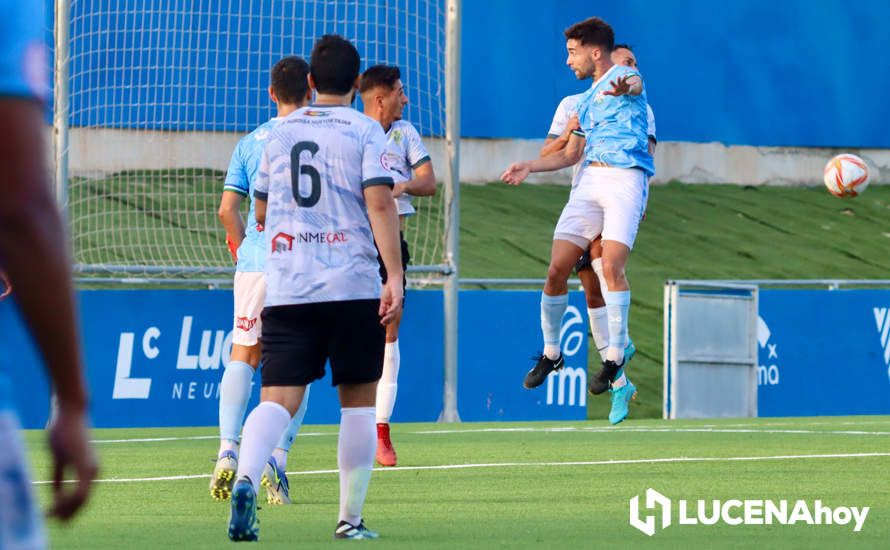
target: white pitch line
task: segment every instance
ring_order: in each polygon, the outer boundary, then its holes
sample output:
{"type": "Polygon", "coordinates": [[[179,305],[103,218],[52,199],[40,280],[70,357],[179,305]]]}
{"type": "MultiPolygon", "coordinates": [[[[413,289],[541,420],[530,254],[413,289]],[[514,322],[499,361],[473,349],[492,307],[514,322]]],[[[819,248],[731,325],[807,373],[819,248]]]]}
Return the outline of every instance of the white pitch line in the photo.
{"type": "MultiPolygon", "coordinates": [[[[208,435],[206,436],[177,436],[150,438],[116,439],[101,439],[91,440],[91,443],[98,444],[121,443],[156,442],[182,441],[191,440],[215,440],[219,439],[219,435],[208,435]]],[[[325,433],[320,433],[306,432],[298,435],[302,437],[313,436],[318,436],[337,435],[337,432],[325,433]]]]}
{"type": "MultiPolygon", "coordinates": [[[[404,466],[384,468],[375,468],[376,472],[388,472],[430,470],[450,470],[484,468],[545,467],[619,465],[653,464],[658,463],[723,462],[750,461],[793,460],[853,458],[890,457],[890,452],[874,452],[868,453],[824,454],[796,455],[756,456],[728,457],[679,457],[636,459],[617,459],[593,461],[537,462],[513,462],[412,466],[404,466]]],[[[173,481],[210,478],[210,474],[197,474],[195,475],[186,475],[138,478],[121,478],[99,479],[95,483],[122,483],[164,481],[173,481]]],[[[336,469],[286,472],[289,475],[326,475],[339,473],[336,469]]],[[[50,481],[33,481],[33,485],[43,485],[53,483],[50,481]]],[[[66,480],[65,483],[73,483],[75,480],[66,480]]]]}
{"type": "MultiPolygon", "coordinates": [[[[890,436],[890,431],[838,430],[784,429],[729,428],[708,426],[685,428],[666,428],[626,426],[620,427],[576,427],[572,426],[540,428],[536,427],[450,429],[409,431],[405,433],[427,435],[477,433],[524,433],[533,432],[556,433],[620,433],[624,432],[649,433],[712,433],[745,434],[757,433],[772,434],[854,435],[877,436],[890,436]]],[[[183,441],[192,440],[211,440],[218,439],[218,435],[207,435],[205,436],[177,436],[150,438],[112,439],[102,439],[92,440],[93,444],[106,444],[183,441]]],[[[302,432],[297,437],[328,436],[336,436],[338,432],[302,432]]]]}

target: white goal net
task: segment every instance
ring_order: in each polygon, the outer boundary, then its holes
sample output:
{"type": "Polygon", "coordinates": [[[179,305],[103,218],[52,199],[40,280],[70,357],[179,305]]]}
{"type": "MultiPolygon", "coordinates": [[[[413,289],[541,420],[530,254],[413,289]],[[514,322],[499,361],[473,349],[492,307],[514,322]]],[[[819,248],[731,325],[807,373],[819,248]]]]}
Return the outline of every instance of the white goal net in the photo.
{"type": "MultiPolygon", "coordinates": [[[[378,62],[400,66],[410,103],[404,117],[418,128],[432,154],[439,179],[444,175],[445,91],[445,0],[68,0],[69,34],[67,45],[56,45],[57,61],[68,59],[68,148],[67,207],[77,272],[96,276],[201,276],[225,273],[232,268],[217,215],[224,173],[239,138],[276,113],[267,93],[270,67],[285,54],[308,58],[315,40],[325,33],[338,33],[352,40],[361,52],[363,69],[378,62]]],[[[446,222],[441,191],[436,197],[416,199],[417,215],[409,219],[406,233],[416,266],[444,265],[446,222]]]]}

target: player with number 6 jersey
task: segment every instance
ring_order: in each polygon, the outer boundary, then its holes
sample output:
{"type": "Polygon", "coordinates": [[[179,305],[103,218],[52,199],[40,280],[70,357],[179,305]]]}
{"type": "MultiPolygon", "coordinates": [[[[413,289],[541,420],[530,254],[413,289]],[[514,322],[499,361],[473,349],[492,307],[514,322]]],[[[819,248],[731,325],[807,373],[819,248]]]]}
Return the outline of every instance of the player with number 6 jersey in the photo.
{"type": "Polygon", "coordinates": [[[365,526],[362,514],[376,450],[375,417],[376,386],[382,371],[386,326],[401,314],[403,273],[399,255],[398,216],[392,193],[393,180],[385,156],[386,143],[381,124],[349,107],[358,82],[360,59],[356,48],[342,36],[326,35],[317,41],[311,56],[309,83],[316,91],[316,103],[291,113],[272,132],[263,154],[254,191],[257,221],[264,224],[268,254],[265,267],[267,289],[262,319],[263,360],[261,401],[245,421],[241,458],[232,497],[228,534],[231,540],[258,540],[259,530],[256,509],[257,480],[279,436],[302,403],[306,386],[324,375],[328,360],[341,405],[338,459],[340,486],[340,510],[334,538],[359,539],[378,537],[365,526]],[[382,289],[377,260],[378,252],[390,277],[382,289]]]}

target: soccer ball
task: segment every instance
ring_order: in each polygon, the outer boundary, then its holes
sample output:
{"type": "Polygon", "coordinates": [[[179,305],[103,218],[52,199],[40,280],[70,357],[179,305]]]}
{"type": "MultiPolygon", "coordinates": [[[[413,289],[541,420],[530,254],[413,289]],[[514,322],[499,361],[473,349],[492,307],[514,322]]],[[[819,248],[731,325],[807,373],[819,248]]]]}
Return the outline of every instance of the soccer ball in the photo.
{"type": "Polygon", "coordinates": [[[831,159],[824,168],[824,182],[830,193],[838,197],[854,197],[862,193],[867,187],[869,183],[868,165],[858,156],[851,154],[840,154],[831,159]]]}

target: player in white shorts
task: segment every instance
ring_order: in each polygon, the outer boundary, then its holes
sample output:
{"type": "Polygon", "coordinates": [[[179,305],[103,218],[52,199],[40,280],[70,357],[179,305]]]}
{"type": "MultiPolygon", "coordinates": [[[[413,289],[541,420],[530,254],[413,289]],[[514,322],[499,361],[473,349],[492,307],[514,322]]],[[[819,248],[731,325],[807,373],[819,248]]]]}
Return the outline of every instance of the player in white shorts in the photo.
{"type": "MultiPolygon", "coordinates": [[[[393,191],[400,219],[401,255],[403,271],[407,269],[410,258],[408,246],[403,234],[405,218],[417,214],[412,202],[415,196],[430,196],[436,193],[435,176],[430,158],[417,130],[411,123],[402,119],[403,109],[408,103],[398,66],[376,65],[369,68],[363,73],[359,89],[366,115],[378,121],[383,128],[387,139],[387,160],[395,182],[393,191]]],[[[383,466],[396,466],[397,455],[391,441],[389,421],[395,405],[400,358],[398,338],[401,315],[386,327],[386,343],[382,375],[377,387],[376,415],[377,429],[377,443],[376,461],[383,466]]],[[[386,270],[381,262],[381,273],[384,283],[388,280],[386,270]]]]}
{"type": "MultiPolygon", "coordinates": [[[[68,242],[45,166],[45,100],[48,92],[43,2],[16,0],[0,0],[0,141],[4,198],[0,203],[0,253],[10,285],[14,285],[21,314],[36,344],[57,397],[57,413],[47,431],[52,463],[50,478],[54,480],[50,515],[65,521],[73,517],[88,499],[98,466],[89,441],[88,398],[83,376],[82,353],[79,341],[68,254],[68,242]],[[70,476],[75,483],[63,484],[62,480],[70,476]]],[[[28,388],[12,388],[5,369],[22,367],[4,362],[0,367],[0,548],[5,550],[46,549],[48,542],[43,527],[43,515],[35,498],[14,401],[28,398],[28,388]]],[[[17,349],[3,349],[2,357],[16,358],[17,349]]],[[[0,308],[15,308],[11,301],[3,301],[0,308]]]]}
{"type": "Polygon", "coordinates": [[[379,123],[349,107],[353,91],[358,84],[360,57],[353,44],[341,37],[327,34],[317,41],[311,55],[310,85],[317,91],[315,103],[289,115],[275,128],[264,151],[254,193],[257,200],[257,219],[264,224],[270,253],[265,268],[267,286],[262,329],[263,357],[261,402],[245,420],[241,460],[232,494],[228,536],[235,541],[257,540],[259,532],[255,501],[260,472],[279,435],[302,403],[306,385],[324,376],[328,361],[340,401],[341,416],[337,455],[340,486],[340,511],[333,537],[345,539],[378,538],[364,523],[363,508],[372,471],[376,447],[375,420],[376,385],[381,376],[385,342],[385,326],[401,313],[403,272],[399,255],[398,216],[392,193],[393,180],[385,159],[386,139],[379,123]],[[385,285],[380,284],[378,253],[390,277],[385,285]]]}
{"type": "MultiPolygon", "coordinates": [[[[608,321],[602,290],[607,288],[602,267],[602,240],[598,237],[589,246],[575,266],[575,270],[581,280],[585,295],[591,332],[597,349],[603,360],[609,344],[608,337],[608,321]]],[[[539,156],[544,157],[565,147],[573,132],[580,128],[577,117],[577,103],[584,93],[567,96],[561,100],[555,113],[543,147],[539,156]]],[[[608,419],[614,425],[624,420],[629,413],[628,400],[634,398],[633,393],[628,397],[625,392],[616,392],[612,391],[612,405],[608,419]]],[[[629,45],[622,44],[614,46],[611,56],[613,63],[637,69],[636,59],[629,45]]],[[[650,154],[654,154],[656,142],[654,113],[647,103],[647,124],[648,146],[650,154]]],[[[629,336],[625,354],[625,365],[633,356],[636,350],[629,336]]],[[[618,389],[629,381],[622,371],[612,384],[612,389],[618,389]]],[[[577,175],[582,163],[573,166],[573,176],[577,175]]],[[[576,182],[573,177],[573,187],[576,182]]]]}
{"type": "MultiPolygon", "coordinates": [[[[567,305],[568,278],[574,264],[597,236],[603,236],[603,268],[607,286],[604,296],[608,319],[609,346],[601,370],[589,380],[588,390],[597,395],[608,389],[625,362],[624,355],[627,344],[627,318],[630,302],[630,291],[624,270],[645,206],[648,192],[647,177],[654,172],[653,159],[647,148],[647,103],[644,85],[639,73],[631,68],[614,64],[610,57],[614,44],[614,34],[610,26],[599,18],[591,18],[574,25],[565,31],[568,56],[567,63],[579,79],[593,78],[594,84],[578,101],[579,130],[575,130],[564,148],[543,158],[512,164],[501,177],[505,182],[518,186],[530,172],[549,171],[567,167],[585,159],[555,230],[551,259],[541,303],[541,316],[544,350],[536,365],[527,374],[523,385],[528,388],[540,386],[549,373],[562,367],[564,363],[559,344],[561,321],[567,305]]],[[[615,390],[626,396],[635,393],[632,383],[615,390]]]]}
{"type": "MultiPolygon", "coordinates": [[[[277,109],[277,115],[240,140],[233,154],[227,173],[218,215],[226,231],[226,241],[236,263],[234,282],[234,322],[231,357],[225,368],[220,386],[219,418],[220,434],[220,449],[210,484],[210,495],[218,501],[229,498],[237,469],[238,450],[243,420],[251,393],[253,376],[260,362],[261,352],[259,337],[262,325],[261,316],[266,288],[263,272],[267,250],[262,228],[256,221],[252,192],[262,153],[271,132],[284,117],[306,104],[311,96],[307,81],[309,66],[304,60],[293,55],[279,60],[272,69],[269,94],[277,109]],[[251,197],[246,226],[239,211],[244,197],[251,197]]],[[[267,490],[267,503],[272,504],[286,504],[290,502],[288,481],[285,473],[288,452],[305,416],[307,399],[282,435],[266,466],[262,481],[267,490]]]]}

